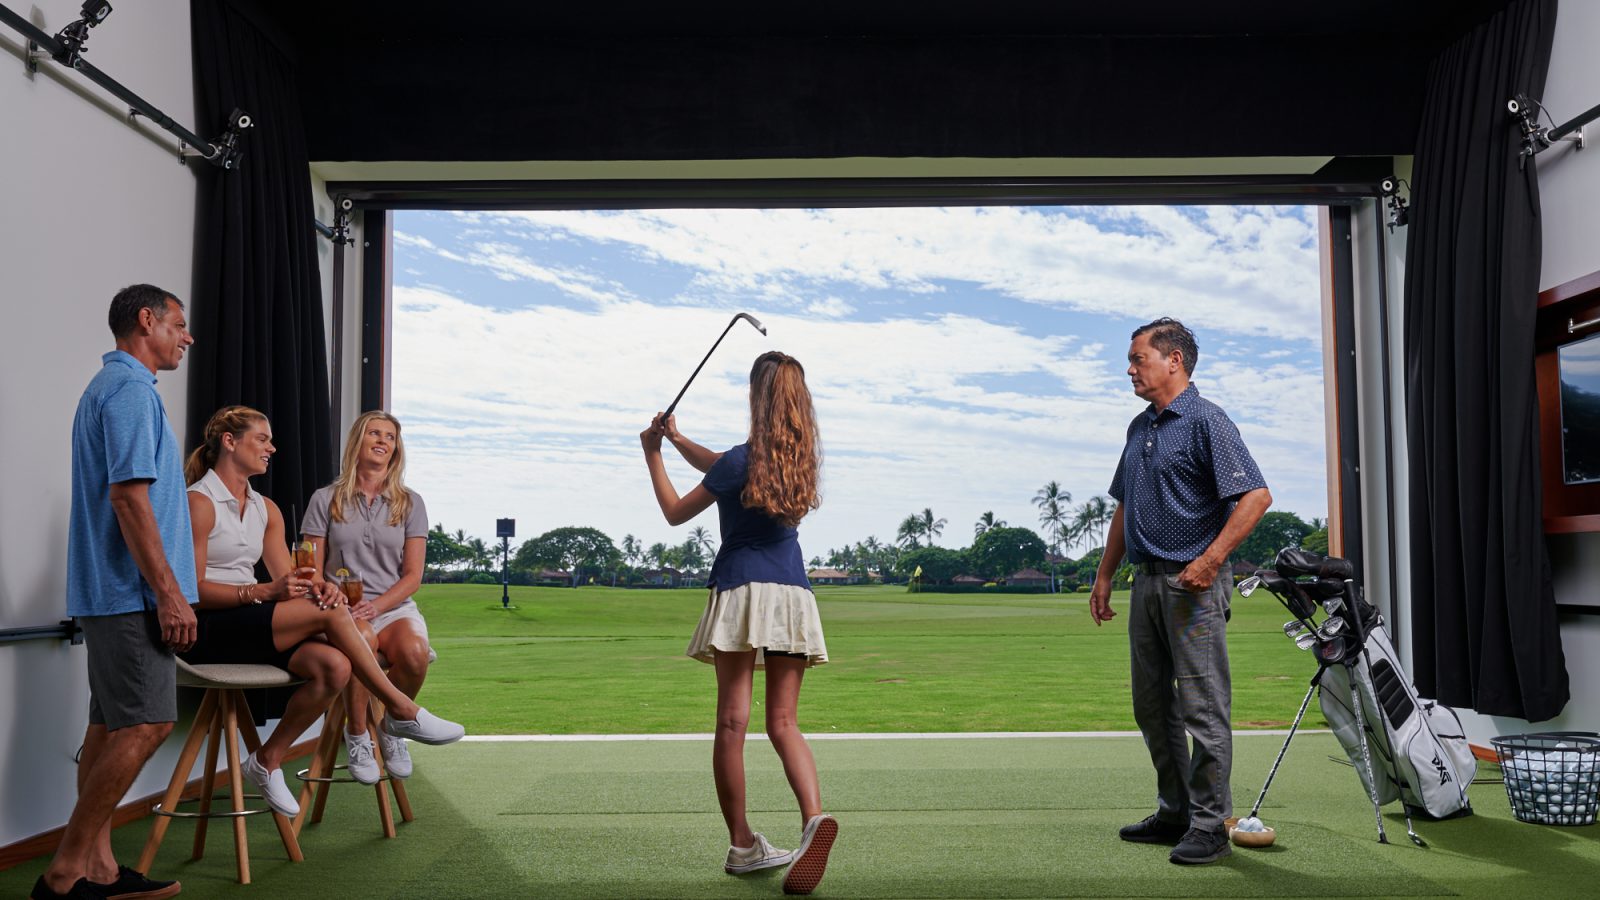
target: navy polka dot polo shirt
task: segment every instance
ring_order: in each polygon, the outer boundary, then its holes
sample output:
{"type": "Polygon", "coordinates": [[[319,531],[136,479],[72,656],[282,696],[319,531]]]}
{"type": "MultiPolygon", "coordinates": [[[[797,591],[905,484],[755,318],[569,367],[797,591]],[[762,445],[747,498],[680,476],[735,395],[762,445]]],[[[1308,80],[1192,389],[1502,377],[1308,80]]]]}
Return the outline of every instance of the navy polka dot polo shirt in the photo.
{"type": "Polygon", "coordinates": [[[1185,562],[1199,557],[1218,536],[1240,495],[1267,485],[1234,424],[1220,407],[1202,398],[1192,383],[1158,415],[1153,404],[1134,418],[1127,431],[1127,442],[1108,493],[1122,505],[1127,561],[1136,563],[1160,560],[1185,562]]]}

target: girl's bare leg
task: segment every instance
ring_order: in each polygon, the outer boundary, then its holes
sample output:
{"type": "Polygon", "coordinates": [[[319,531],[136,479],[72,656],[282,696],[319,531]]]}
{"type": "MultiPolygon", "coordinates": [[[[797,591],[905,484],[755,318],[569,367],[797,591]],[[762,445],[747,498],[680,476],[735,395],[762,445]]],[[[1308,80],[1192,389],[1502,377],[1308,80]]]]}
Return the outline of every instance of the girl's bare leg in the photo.
{"type": "Polygon", "coordinates": [[[737,847],[748,847],[754,844],[754,837],[746,816],[746,785],[743,753],[749,718],[755,657],[755,651],[731,652],[715,650],[715,666],[718,689],[716,721],[712,766],[718,799],[729,833],[730,845],[737,847]]]}
{"type": "Polygon", "coordinates": [[[799,803],[802,825],[822,812],[818,779],[814,758],[807,742],[797,725],[797,704],[807,660],[769,655],[765,657],[766,697],[766,727],[768,736],[783,765],[787,779],[799,803]]]}

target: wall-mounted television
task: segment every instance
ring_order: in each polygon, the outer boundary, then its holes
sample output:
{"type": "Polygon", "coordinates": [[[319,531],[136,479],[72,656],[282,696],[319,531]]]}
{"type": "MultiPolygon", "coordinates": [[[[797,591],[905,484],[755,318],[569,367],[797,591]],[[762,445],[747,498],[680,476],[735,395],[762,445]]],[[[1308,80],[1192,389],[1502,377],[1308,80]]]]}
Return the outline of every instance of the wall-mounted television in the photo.
{"type": "Polygon", "coordinates": [[[1567,484],[1582,484],[1600,482],[1600,334],[1577,342],[1564,345],[1558,349],[1558,359],[1563,468],[1563,482],[1567,484]]]}

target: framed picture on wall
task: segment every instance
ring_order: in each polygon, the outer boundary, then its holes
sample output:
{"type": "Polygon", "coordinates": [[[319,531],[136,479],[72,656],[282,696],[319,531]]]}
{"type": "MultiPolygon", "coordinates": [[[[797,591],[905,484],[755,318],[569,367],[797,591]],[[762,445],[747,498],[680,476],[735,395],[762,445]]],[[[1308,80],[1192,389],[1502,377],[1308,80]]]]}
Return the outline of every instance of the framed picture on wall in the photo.
{"type": "Polygon", "coordinates": [[[1600,271],[1540,293],[1536,337],[1536,373],[1540,403],[1541,454],[1545,531],[1550,534],[1600,532],[1600,271]]]}

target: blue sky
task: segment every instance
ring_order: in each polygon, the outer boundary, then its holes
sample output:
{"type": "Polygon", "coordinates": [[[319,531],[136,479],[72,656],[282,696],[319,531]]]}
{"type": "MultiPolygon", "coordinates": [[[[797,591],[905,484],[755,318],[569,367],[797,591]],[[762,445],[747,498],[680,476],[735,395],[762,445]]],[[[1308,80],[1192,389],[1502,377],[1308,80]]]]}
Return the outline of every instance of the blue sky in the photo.
{"type": "MultiPolygon", "coordinates": [[[[393,408],[406,427],[410,484],[424,495],[433,521],[487,536],[497,517],[515,517],[521,539],[561,525],[589,525],[646,541],[681,542],[689,527],[669,528],[654,505],[636,434],[669,402],[734,312],[748,311],[769,326],[767,338],[742,325],[730,334],[678,407],[680,430],[716,450],[741,441],[746,427],[745,380],[751,360],[766,349],[782,349],[802,360],[817,404],[825,451],[823,507],[801,526],[807,558],[872,535],[890,542],[901,518],[927,507],[950,521],[939,544],[964,547],[985,510],[1013,525],[1038,525],[1031,498],[1045,481],[1059,480],[1079,501],[1106,490],[1128,421],[1145,405],[1129,391],[1124,361],[1131,329],[1162,314],[1181,318],[1196,331],[1202,353],[1194,382],[1235,417],[1282,508],[1309,518],[1326,516],[1316,210],[1312,208],[1136,206],[785,210],[699,210],[398,213],[395,221],[393,408]]],[[[669,471],[682,492],[699,477],[669,453],[669,471]]],[[[715,515],[693,522],[715,530],[715,515]]]]}

